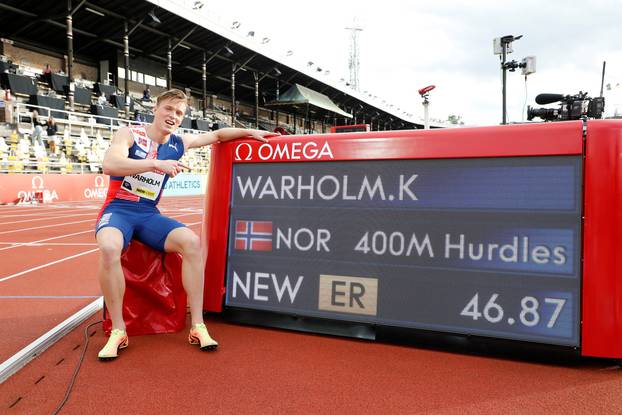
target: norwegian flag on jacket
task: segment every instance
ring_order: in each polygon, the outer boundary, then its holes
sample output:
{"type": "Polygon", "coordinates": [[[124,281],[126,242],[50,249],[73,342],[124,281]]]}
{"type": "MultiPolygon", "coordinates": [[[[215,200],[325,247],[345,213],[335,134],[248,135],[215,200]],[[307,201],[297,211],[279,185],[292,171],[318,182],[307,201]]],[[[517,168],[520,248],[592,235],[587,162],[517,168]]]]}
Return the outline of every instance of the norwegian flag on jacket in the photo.
{"type": "Polygon", "coordinates": [[[235,250],[264,251],[272,251],[272,241],[273,223],[270,221],[258,221],[236,220],[235,227],[235,250]]]}

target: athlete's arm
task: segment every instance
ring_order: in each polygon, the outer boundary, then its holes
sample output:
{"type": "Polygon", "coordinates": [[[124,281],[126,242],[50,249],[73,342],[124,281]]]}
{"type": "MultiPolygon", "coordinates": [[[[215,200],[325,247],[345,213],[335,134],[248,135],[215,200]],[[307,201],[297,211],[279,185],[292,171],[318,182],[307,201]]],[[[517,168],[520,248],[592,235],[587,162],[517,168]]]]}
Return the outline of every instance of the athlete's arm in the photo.
{"type": "Polygon", "coordinates": [[[214,131],[201,134],[184,134],[182,137],[186,149],[200,147],[212,144],[218,142],[223,142],[243,138],[252,138],[263,142],[267,142],[266,137],[279,135],[267,131],[237,128],[225,128],[214,131]]]}
{"type": "Polygon", "coordinates": [[[190,169],[178,161],[174,160],[140,159],[132,159],[128,158],[129,149],[133,144],[133,139],[128,128],[125,127],[118,130],[113,137],[111,144],[104,157],[102,165],[104,174],[116,176],[124,176],[153,171],[160,171],[168,174],[173,177],[184,169],[190,169]]]}

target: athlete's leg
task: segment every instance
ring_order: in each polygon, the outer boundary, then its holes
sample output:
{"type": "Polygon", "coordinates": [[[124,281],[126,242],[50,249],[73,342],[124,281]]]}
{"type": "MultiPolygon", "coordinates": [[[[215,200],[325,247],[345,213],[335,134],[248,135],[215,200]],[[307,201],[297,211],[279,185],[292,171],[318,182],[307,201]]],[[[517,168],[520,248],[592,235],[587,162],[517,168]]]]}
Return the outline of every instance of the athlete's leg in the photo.
{"type": "Polygon", "coordinates": [[[185,227],[177,227],[168,233],[165,241],[164,248],[165,252],[176,252],[181,254],[183,258],[182,269],[182,280],[184,288],[187,294],[191,315],[191,320],[193,325],[203,323],[202,309],[203,305],[203,289],[204,285],[203,262],[199,237],[192,231],[185,227]]]}
{"type": "Polygon", "coordinates": [[[189,343],[194,344],[199,344],[202,350],[213,350],[219,345],[209,334],[203,322],[202,310],[203,302],[203,261],[199,238],[196,234],[177,221],[159,214],[152,216],[141,226],[136,229],[135,237],[150,246],[161,251],[179,253],[183,256],[182,269],[182,282],[187,295],[190,308],[192,324],[189,335],[189,343]]]}
{"type": "Polygon", "coordinates": [[[120,257],[124,246],[124,239],[121,231],[113,227],[105,227],[98,231],[96,237],[100,251],[100,255],[98,273],[99,282],[103,293],[107,309],[110,315],[113,329],[125,330],[125,325],[122,314],[122,303],[125,290],[125,281],[121,265],[120,257]]]}

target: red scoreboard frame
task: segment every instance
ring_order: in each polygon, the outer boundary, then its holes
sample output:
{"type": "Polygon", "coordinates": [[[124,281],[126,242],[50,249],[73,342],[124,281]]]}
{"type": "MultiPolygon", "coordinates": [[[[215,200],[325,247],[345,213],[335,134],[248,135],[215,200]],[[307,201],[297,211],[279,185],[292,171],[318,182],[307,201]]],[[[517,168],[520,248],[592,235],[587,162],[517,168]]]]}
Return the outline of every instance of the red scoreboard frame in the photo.
{"type": "Polygon", "coordinates": [[[424,159],[579,155],[583,157],[582,218],[580,333],[580,353],[584,356],[622,358],[622,256],[617,252],[622,240],[622,120],[590,120],[585,123],[581,121],[452,129],[395,131],[276,137],[267,144],[252,140],[244,140],[213,145],[203,227],[203,247],[207,259],[205,269],[204,310],[221,313],[225,292],[225,280],[233,163],[296,162],[358,160],[424,159]],[[328,144],[330,151],[325,151],[328,144]]]}

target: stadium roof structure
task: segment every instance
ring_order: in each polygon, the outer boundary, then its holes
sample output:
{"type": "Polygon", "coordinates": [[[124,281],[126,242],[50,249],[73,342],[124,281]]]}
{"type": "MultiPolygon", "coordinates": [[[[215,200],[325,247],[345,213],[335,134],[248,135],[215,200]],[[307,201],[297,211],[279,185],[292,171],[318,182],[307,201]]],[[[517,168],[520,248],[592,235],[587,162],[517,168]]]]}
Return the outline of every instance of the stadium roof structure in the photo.
{"type": "Polygon", "coordinates": [[[295,84],[288,90],[285,93],[281,94],[277,100],[267,103],[266,106],[271,107],[288,107],[293,108],[296,110],[302,109],[303,111],[308,109],[307,106],[311,106],[318,109],[322,110],[326,113],[330,113],[343,116],[343,117],[352,118],[352,115],[342,110],[325,95],[305,87],[301,85],[295,84]]]}
{"type": "MultiPolygon", "coordinates": [[[[98,66],[100,60],[122,56],[124,45],[124,34],[129,32],[130,69],[137,59],[155,62],[166,72],[170,52],[173,87],[190,88],[195,93],[201,93],[203,88],[202,65],[206,64],[208,93],[228,97],[232,89],[232,78],[235,78],[235,99],[247,103],[255,102],[255,86],[258,82],[260,105],[276,100],[278,89],[290,87],[296,84],[315,91],[325,96],[347,113],[351,112],[356,119],[394,129],[423,128],[422,119],[373,103],[367,96],[348,87],[335,84],[329,80],[319,79],[313,68],[297,68],[285,63],[283,58],[272,56],[250,39],[234,38],[231,32],[201,17],[199,13],[172,0],[75,0],[52,2],[36,0],[5,0],[0,3],[0,37],[16,45],[62,58],[68,52],[67,23],[70,8],[72,17],[74,61],[98,66]]],[[[433,128],[442,126],[432,123],[433,128]]]]}

